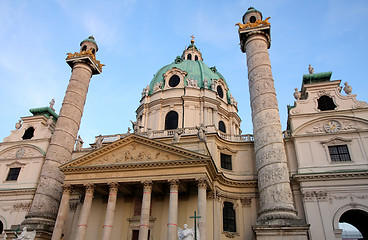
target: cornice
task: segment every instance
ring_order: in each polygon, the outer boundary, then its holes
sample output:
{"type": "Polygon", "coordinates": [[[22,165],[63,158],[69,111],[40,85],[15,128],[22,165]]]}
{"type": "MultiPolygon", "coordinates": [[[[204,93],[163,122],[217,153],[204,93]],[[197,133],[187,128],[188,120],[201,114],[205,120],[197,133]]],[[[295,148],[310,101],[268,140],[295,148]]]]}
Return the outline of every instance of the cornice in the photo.
{"type": "Polygon", "coordinates": [[[357,171],[352,170],[352,171],[331,172],[308,173],[304,173],[294,174],[291,179],[298,181],[299,182],[314,181],[319,180],[321,181],[328,180],[355,179],[367,179],[368,175],[368,170],[355,170],[357,171]]]}
{"type": "Polygon", "coordinates": [[[35,194],[36,188],[25,188],[23,189],[0,189],[0,196],[11,196],[18,195],[35,194]]]}

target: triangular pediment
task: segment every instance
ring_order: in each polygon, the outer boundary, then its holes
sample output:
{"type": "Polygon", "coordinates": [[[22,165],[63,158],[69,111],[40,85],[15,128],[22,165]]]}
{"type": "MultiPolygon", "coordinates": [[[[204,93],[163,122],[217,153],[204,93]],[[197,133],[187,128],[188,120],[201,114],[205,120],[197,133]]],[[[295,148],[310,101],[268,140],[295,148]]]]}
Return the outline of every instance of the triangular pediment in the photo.
{"type": "Polygon", "coordinates": [[[65,164],[61,166],[61,169],[80,167],[84,167],[108,165],[116,165],[151,162],[184,160],[197,159],[205,159],[210,157],[208,156],[178,147],[174,146],[133,134],[132,134],[90,153],[65,164]]]}

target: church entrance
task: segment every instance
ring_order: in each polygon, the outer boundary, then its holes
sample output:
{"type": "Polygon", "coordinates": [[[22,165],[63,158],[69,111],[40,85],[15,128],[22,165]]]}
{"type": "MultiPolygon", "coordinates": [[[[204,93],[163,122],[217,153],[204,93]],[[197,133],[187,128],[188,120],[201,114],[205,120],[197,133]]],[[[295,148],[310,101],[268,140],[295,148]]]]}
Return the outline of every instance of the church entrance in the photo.
{"type": "MultiPolygon", "coordinates": [[[[132,240],[138,240],[139,234],[139,230],[133,230],[132,236],[132,240]]],[[[148,232],[148,239],[150,239],[150,229],[148,232]]]]}
{"type": "MultiPolygon", "coordinates": [[[[342,214],[339,220],[339,223],[346,223],[350,224],[356,228],[357,229],[358,229],[363,238],[357,238],[360,239],[368,239],[368,229],[366,226],[366,225],[368,221],[368,213],[362,210],[348,210],[342,214]]],[[[341,234],[344,235],[344,234],[345,233],[341,234]]]]}

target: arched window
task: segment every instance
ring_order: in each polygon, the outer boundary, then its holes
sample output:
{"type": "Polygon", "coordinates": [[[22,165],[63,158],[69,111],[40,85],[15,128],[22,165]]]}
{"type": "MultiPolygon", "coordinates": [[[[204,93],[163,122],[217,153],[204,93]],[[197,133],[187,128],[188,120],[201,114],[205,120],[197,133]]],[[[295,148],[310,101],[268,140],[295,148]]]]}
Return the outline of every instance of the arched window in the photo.
{"type": "Polygon", "coordinates": [[[174,111],[171,111],[166,115],[165,120],[165,130],[176,129],[178,128],[178,117],[179,117],[178,113],[174,111]]]}
{"type": "Polygon", "coordinates": [[[36,130],[32,127],[29,127],[25,132],[22,138],[23,140],[30,139],[34,136],[34,131],[36,130]]]}
{"type": "Polygon", "coordinates": [[[253,23],[257,22],[256,21],[256,17],[255,16],[251,16],[250,18],[250,22],[253,23]]]}
{"type": "Polygon", "coordinates": [[[223,98],[224,94],[223,93],[222,87],[221,86],[217,86],[217,92],[220,98],[223,98]]]}
{"type": "Polygon", "coordinates": [[[87,46],[85,44],[82,48],[82,51],[86,51],[87,50],[87,46]]]}
{"type": "Polygon", "coordinates": [[[219,129],[221,132],[226,133],[226,127],[224,122],[223,121],[219,121],[219,129]]]}
{"type": "Polygon", "coordinates": [[[322,111],[333,110],[337,107],[336,106],[331,97],[324,95],[325,96],[321,96],[318,100],[318,109],[322,111]]]}
{"type": "Polygon", "coordinates": [[[198,56],[195,56],[195,61],[198,61],[198,56]]]}
{"type": "Polygon", "coordinates": [[[169,82],[169,86],[171,87],[175,87],[180,83],[180,79],[178,75],[172,75],[174,76],[170,77],[169,82]]]}
{"type": "Polygon", "coordinates": [[[4,229],[4,226],[2,221],[0,221],[0,233],[1,235],[4,229]]]}
{"type": "Polygon", "coordinates": [[[95,49],[92,49],[92,54],[95,55],[95,49]]]}
{"type": "Polygon", "coordinates": [[[187,60],[192,60],[192,55],[190,54],[187,55],[187,60]]]}
{"type": "Polygon", "coordinates": [[[233,203],[229,202],[224,202],[223,213],[223,230],[229,232],[236,232],[236,218],[235,211],[233,207],[233,203]]]}
{"type": "MultiPolygon", "coordinates": [[[[357,238],[354,239],[368,239],[368,230],[366,226],[366,224],[368,220],[368,213],[362,210],[356,209],[352,209],[354,210],[349,210],[343,213],[340,218],[339,221],[341,223],[347,223],[353,225],[359,231],[362,236],[362,238],[355,237],[357,238]]],[[[344,237],[344,232],[342,234],[344,237]]]]}

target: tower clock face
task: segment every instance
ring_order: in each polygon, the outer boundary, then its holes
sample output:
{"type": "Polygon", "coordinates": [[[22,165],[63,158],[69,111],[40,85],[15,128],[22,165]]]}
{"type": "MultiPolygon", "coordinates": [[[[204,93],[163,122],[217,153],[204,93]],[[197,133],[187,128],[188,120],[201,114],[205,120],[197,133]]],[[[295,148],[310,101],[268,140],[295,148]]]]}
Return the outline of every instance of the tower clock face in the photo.
{"type": "Polygon", "coordinates": [[[340,129],[341,131],[341,125],[338,121],[332,120],[328,121],[325,125],[325,128],[326,132],[331,133],[335,133],[339,131],[340,129]]]}

